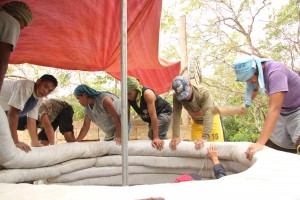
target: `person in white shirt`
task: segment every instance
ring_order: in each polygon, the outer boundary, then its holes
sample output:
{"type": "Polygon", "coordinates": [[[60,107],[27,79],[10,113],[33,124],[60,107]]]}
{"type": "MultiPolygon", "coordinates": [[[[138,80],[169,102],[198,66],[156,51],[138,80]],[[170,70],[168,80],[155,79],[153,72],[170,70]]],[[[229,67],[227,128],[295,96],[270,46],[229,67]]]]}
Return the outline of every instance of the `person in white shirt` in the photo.
{"type": "Polygon", "coordinates": [[[18,120],[25,116],[27,119],[26,125],[31,138],[31,146],[43,146],[38,142],[36,121],[38,118],[38,110],[43,98],[52,92],[57,86],[57,81],[55,77],[46,73],[35,82],[30,80],[11,80],[5,79],[3,83],[2,89],[0,95],[0,104],[3,108],[7,115],[11,133],[14,142],[17,147],[26,152],[31,150],[30,146],[18,140],[18,136],[17,132],[18,128],[22,126],[18,120]]]}
{"type": "Polygon", "coordinates": [[[27,26],[31,23],[32,19],[32,13],[30,9],[26,3],[19,1],[12,1],[5,4],[0,7],[0,91],[2,86],[4,78],[6,74],[11,53],[15,47],[20,34],[20,30],[27,26]]]}

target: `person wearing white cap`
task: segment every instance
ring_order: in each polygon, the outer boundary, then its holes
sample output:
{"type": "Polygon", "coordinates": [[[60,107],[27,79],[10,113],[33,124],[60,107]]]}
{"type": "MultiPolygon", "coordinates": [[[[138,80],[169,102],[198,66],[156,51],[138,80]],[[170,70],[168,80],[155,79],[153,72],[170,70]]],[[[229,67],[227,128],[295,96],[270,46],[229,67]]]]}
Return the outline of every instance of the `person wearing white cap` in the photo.
{"type": "Polygon", "coordinates": [[[7,70],[11,52],[13,51],[15,47],[20,34],[20,30],[27,26],[31,23],[32,19],[32,13],[30,9],[26,3],[19,1],[12,1],[5,4],[0,7],[0,90],[1,90],[4,78],[7,70]]]}
{"type": "Polygon", "coordinates": [[[283,63],[269,59],[261,58],[254,56],[250,56],[243,59],[236,61],[233,66],[236,76],[236,80],[240,82],[246,82],[247,84],[245,96],[245,103],[246,107],[250,107],[253,100],[257,95],[260,88],[261,93],[266,93],[269,97],[269,107],[261,133],[256,143],[250,145],[246,151],[246,155],[247,159],[251,160],[256,152],[262,150],[265,145],[282,151],[291,152],[295,153],[300,150],[300,94],[298,90],[300,87],[300,78],[298,74],[292,70],[286,67],[283,63]]]}

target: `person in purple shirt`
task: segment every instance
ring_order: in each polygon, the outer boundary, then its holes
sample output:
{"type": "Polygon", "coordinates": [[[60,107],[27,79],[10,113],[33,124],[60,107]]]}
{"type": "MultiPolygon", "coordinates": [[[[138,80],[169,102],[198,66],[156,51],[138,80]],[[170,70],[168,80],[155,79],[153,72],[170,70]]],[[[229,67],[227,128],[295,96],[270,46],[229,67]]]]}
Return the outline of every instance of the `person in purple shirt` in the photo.
{"type": "Polygon", "coordinates": [[[256,143],[250,145],[246,151],[247,159],[251,160],[256,152],[263,149],[264,145],[265,145],[278,150],[295,153],[300,151],[300,92],[298,92],[300,85],[300,78],[298,74],[292,70],[286,67],[283,63],[269,59],[259,58],[255,56],[252,56],[235,62],[233,67],[236,75],[236,80],[240,82],[247,82],[245,97],[245,106],[250,107],[253,99],[255,98],[260,88],[262,93],[266,93],[269,97],[269,108],[264,123],[262,131],[256,143]]]}

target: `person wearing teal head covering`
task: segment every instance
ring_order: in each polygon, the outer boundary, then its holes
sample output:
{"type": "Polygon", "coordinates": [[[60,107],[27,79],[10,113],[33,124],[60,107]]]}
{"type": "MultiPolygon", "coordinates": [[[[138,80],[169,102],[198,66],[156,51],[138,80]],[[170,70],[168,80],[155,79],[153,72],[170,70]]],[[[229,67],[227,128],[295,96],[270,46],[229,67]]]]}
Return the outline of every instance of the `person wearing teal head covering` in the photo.
{"type": "Polygon", "coordinates": [[[261,134],[256,143],[250,145],[246,151],[246,155],[247,159],[251,160],[256,152],[263,149],[264,145],[280,150],[288,152],[293,152],[295,153],[300,151],[300,93],[297,92],[300,86],[300,76],[292,70],[288,68],[282,63],[271,59],[261,58],[255,56],[251,56],[234,63],[233,67],[236,75],[236,80],[242,82],[247,82],[245,97],[245,106],[250,107],[253,99],[257,96],[258,90],[261,89],[261,93],[269,95],[269,109],[266,116],[261,134]]]}
{"type": "Polygon", "coordinates": [[[258,83],[262,93],[265,93],[265,86],[264,82],[262,66],[261,64],[262,62],[271,61],[271,59],[264,58],[260,58],[255,56],[251,56],[238,61],[234,63],[234,68],[236,76],[236,80],[239,82],[246,82],[245,101],[244,99],[245,105],[248,109],[252,104],[252,100],[251,96],[252,92],[256,87],[256,83],[251,83],[247,81],[254,75],[257,70],[258,74],[258,83]]]}
{"type": "Polygon", "coordinates": [[[18,40],[20,33],[21,29],[22,29],[30,24],[32,20],[32,13],[29,7],[26,3],[19,1],[13,1],[6,3],[0,7],[0,53],[0,90],[1,90],[4,78],[6,74],[11,53],[14,49],[18,40]]]}
{"type": "Polygon", "coordinates": [[[148,123],[149,125],[148,137],[152,140],[152,146],[159,150],[163,149],[164,143],[163,139],[168,139],[166,137],[170,123],[171,119],[172,111],[171,105],[165,100],[155,93],[151,88],[144,86],[140,85],[140,80],[134,77],[128,75],[127,79],[128,97],[128,104],[129,102],[128,111],[129,114],[131,106],[141,118],[143,121],[148,123]]]}
{"type": "Polygon", "coordinates": [[[75,88],[74,92],[73,92],[76,98],[79,102],[84,108],[85,115],[84,122],[76,141],[81,142],[87,134],[90,127],[90,122],[93,122],[102,129],[105,134],[105,141],[115,140],[117,145],[121,145],[121,103],[118,97],[110,92],[102,91],[98,91],[84,84],[81,84],[75,88]]]}

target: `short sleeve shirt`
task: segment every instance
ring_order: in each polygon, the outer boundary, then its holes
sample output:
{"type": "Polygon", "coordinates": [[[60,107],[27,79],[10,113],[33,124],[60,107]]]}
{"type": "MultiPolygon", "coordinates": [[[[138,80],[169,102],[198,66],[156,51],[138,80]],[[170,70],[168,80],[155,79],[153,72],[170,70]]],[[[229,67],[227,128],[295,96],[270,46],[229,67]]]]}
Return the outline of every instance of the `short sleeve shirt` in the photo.
{"type": "MultiPolygon", "coordinates": [[[[52,123],[62,111],[66,108],[70,106],[67,102],[57,99],[45,99],[47,100],[43,100],[41,106],[39,107],[38,118],[39,123],[41,120],[41,117],[45,114],[47,114],[50,121],[52,123]]],[[[38,127],[42,127],[41,123],[38,124],[38,127]]]]}
{"type": "Polygon", "coordinates": [[[269,95],[280,92],[285,92],[285,95],[282,107],[282,111],[290,111],[300,107],[300,94],[298,91],[300,87],[300,79],[299,75],[290,69],[288,68],[282,63],[274,61],[268,61],[270,62],[266,62],[265,67],[263,72],[264,74],[264,79],[266,90],[266,94],[269,95]]]}
{"type": "Polygon", "coordinates": [[[11,80],[5,79],[3,83],[3,84],[0,95],[0,103],[4,110],[8,112],[9,106],[11,106],[22,111],[24,108],[25,104],[29,98],[33,95],[34,99],[38,99],[37,105],[31,110],[27,113],[27,116],[34,119],[38,120],[38,109],[42,102],[42,98],[38,98],[34,92],[34,88],[35,82],[30,80],[11,80]]]}
{"type": "Polygon", "coordinates": [[[20,25],[18,21],[13,17],[0,8],[0,42],[11,44],[13,47],[12,51],[15,47],[20,34],[20,25]]]}

